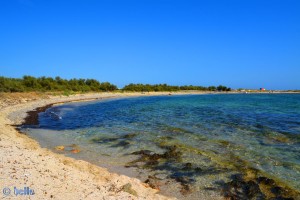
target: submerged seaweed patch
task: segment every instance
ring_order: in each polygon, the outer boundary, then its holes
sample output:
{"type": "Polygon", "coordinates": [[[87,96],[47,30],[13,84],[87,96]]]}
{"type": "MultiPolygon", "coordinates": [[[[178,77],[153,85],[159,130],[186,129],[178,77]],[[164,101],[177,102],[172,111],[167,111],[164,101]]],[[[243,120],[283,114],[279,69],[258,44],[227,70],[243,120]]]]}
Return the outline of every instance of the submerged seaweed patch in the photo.
{"type": "MultiPolygon", "coordinates": [[[[182,161],[182,153],[177,145],[168,145],[165,143],[159,143],[158,146],[166,151],[163,153],[156,153],[149,150],[143,150],[132,152],[133,155],[140,155],[137,159],[128,163],[127,163],[126,167],[135,167],[143,169],[149,169],[153,171],[158,170],[165,171],[169,172],[167,178],[174,180],[180,184],[181,186],[180,192],[184,195],[186,195],[192,191],[193,185],[196,181],[195,177],[210,174],[216,174],[221,173],[227,171],[227,169],[219,169],[212,167],[203,167],[205,166],[200,167],[189,162],[185,163],[181,163],[182,161]]],[[[151,187],[155,188],[159,187],[157,183],[158,182],[156,177],[149,177],[145,182],[149,184],[151,187]]]]}
{"type": "Polygon", "coordinates": [[[186,133],[192,133],[192,132],[183,128],[172,126],[164,124],[162,126],[161,124],[160,130],[164,132],[173,134],[186,133]]]}
{"type": "Polygon", "coordinates": [[[226,183],[222,182],[223,181],[217,183],[221,186],[221,194],[225,197],[231,199],[265,199],[266,197],[262,192],[260,189],[259,185],[255,182],[251,180],[249,181],[244,180],[243,176],[240,174],[236,174],[231,176],[231,181],[230,181],[226,183]]]}
{"type": "MultiPolygon", "coordinates": [[[[172,173],[169,177],[169,178],[173,179],[180,183],[182,187],[181,189],[181,193],[183,194],[187,194],[190,190],[190,188],[189,184],[195,181],[190,177],[192,176],[186,173],[186,172],[181,174],[177,172],[181,169],[180,167],[176,167],[175,163],[177,163],[181,161],[182,152],[179,151],[177,146],[176,145],[166,146],[161,146],[163,145],[159,146],[166,151],[165,152],[160,154],[159,153],[155,153],[149,150],[145,150],[137,151],[132,153],[133,155],[137,155],[141,156],[137,159],[127,164],[126,167],[134,167],[145,168],[153,170],[166,170],[172,173]],[[139,166],[138,163],[143,163],[139,166]]],[[[155,183],[157,182],[155,177],[148,177],[148,178],[145,182],[149,184],[150,186],[154,188],[158,188],[159,186],[155,183]]]]}
{"type": "Polygon", "coordinates": [[[130,164],[133,164],[139,162],[144,162],[144,168],[151,168],[156,167],[159,165],[159,161],[168,162],[175,161],[175,162],[180,160],[181,158],[182,153],[181,152],[177,150],[177,146],[175,145],[171,146],[165,146],[163,147],[166,151],[162,154],[155,153],[149,150],[142,150],[131,153],[134,155],[140,155],[140,158],[131,162],[130,164]]]}
{"type": "Polygon", "coordinates": [[[118,137],[99,137],[91,139],[92,142],[94,143],[110,145],[112,147],[120,147],[127,148],[133,143],[133,139],[138,135],[135,133],[131,133],[118,137]]]}
{"type": "Polygon", "coordinates": [[[105,144],[113,142],[119,140],[119,138],[108,138],[98,137],[100,138],[95,138],[91,139],[92,142],[100,144],[105,144]]]}
{"type": "Polygon", "coordinates": [[[222,195],[227,198],[232,199],[246,199],[244,200],[253,199],[264,199],[285,200],[292,200],[299,195],[288,189],[285,189],[277,185],[275,181],[269,178],[261,176],[257,178],[255,178],[248,180],[241,174],[235,174],[230,177],[230,181],[226,183],[222,181],[216,182],[220,187],[222,195]]]}

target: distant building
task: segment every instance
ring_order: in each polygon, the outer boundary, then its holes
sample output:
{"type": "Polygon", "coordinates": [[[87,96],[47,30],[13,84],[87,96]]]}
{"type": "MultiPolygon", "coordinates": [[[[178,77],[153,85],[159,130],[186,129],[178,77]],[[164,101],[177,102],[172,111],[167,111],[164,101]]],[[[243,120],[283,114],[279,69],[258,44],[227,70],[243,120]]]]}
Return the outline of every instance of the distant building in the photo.
{"type": "Polygon", "coordinates": [[[260,88],[260,91],[265,91],[267,89],[264,88],[260,88]]]}

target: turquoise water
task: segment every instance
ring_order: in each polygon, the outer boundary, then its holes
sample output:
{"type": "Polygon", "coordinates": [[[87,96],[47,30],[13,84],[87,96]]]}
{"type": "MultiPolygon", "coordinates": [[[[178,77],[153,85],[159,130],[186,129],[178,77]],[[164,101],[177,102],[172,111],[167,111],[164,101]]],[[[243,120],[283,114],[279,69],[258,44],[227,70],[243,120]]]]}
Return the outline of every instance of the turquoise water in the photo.
{"type": "Polygon", "coordinates": [[[22,128],[26,132],[39,141],[41,145],[52,149],[58,145],[66,145],[65,154],[80,159],[84,159],[99,165],[109,167],[139,178],[155,187],[162,189],[162,193],[171,194],[184,199],[196,199],[202,195],[207,196],[217,195],[244,199],[262,199],[272,197],[277,198],[290,196],[297,199],[300,186],[300,94],[221,94],[213,95],[202,95],[165,96],[116,99],[91,102],[72,103],[54,106],[43,113],[39,113],[39,126],[22,128]],[[80,149],[80,153],[74,154],[69,151],[75,148],[80,149]]]}

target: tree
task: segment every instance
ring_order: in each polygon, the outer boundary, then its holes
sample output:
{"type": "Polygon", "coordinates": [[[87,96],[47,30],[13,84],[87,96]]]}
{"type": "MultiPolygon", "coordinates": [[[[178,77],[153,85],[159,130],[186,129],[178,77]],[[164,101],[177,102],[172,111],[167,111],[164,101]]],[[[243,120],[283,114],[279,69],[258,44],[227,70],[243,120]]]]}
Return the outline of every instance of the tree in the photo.
{"type": "Polygon", "coordinates": [[[23,76],[23,85],[29,89],[30,90],[36,90],[41,87],[40,86],[40,85],[35,77],[29,76],[23,76]]]}
{"type": "Polygon", "coordinates": [[[96,81],[98,80],[92,79],[88,79],[85,81],[86,85],[88,85],[90,88],[90,90],[95,91],[101,90],[101,86],[100,82],[96,81]]]}
{"type": "Polygon", "coordinates": [[[208,89],[210,91],[216,91],[217,88],[214,86],[209,86],[208,89]]]}
{"type": "Polygon", "coordinates": [[[117,86],[114,85],[108,82],[105,82],[101,83],[99,90],[100,89],[102,91],[112,91],[117,90],[117,86]]]}

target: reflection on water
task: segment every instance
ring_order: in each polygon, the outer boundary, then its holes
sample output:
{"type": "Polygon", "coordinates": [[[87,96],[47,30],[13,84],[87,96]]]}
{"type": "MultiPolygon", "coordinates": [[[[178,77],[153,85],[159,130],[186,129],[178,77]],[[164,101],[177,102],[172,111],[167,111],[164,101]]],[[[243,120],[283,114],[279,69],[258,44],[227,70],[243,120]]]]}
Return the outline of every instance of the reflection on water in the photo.
{"type": "Polygon", "coordinates": [[[40,126],[29,128],[28,133],[39,141],[41,145],[52,149],[56,146],[76,144],[80,150],[75,154],[65,149],[63,153],[80,159],[84,159],[99,165],[108,167],[116,171],[140,178],[152,187],[161,189],[164,194],[171,194],[184,199],[196,199],[200,197],[215,199],[222,196],[240,199],[253,199],[299,197],[300,175],[300,94],[263,94],[231,95],[200,95],[133,98],[92,102],[72,103],[53,107],[39,115],[40,126]]]}

